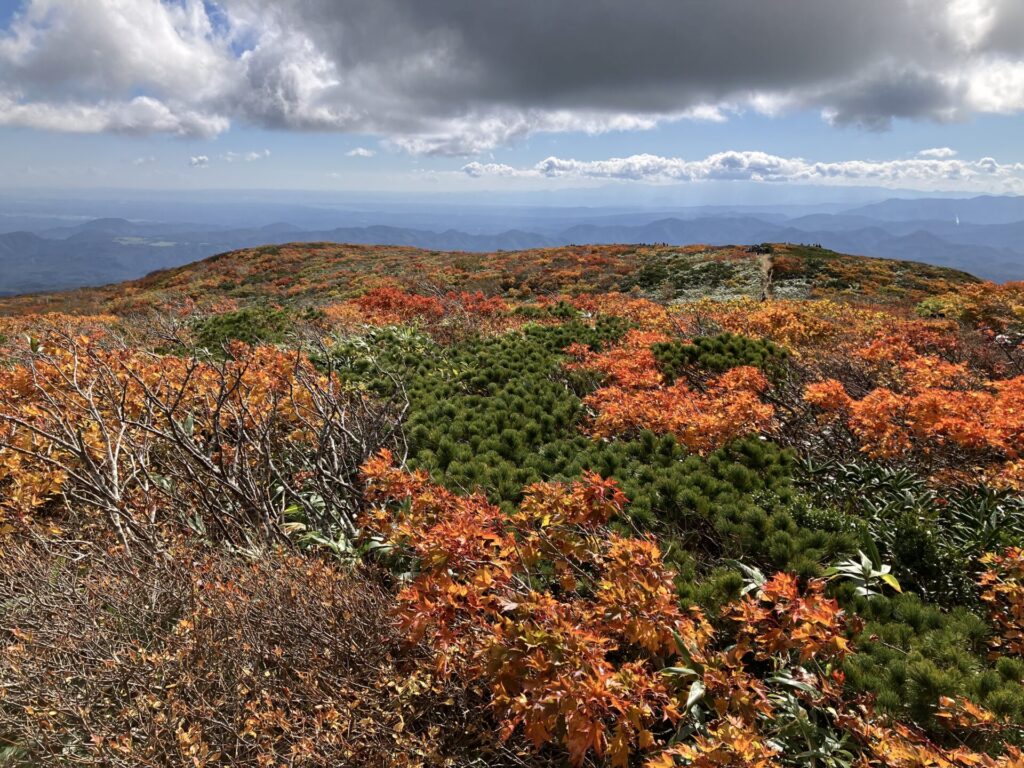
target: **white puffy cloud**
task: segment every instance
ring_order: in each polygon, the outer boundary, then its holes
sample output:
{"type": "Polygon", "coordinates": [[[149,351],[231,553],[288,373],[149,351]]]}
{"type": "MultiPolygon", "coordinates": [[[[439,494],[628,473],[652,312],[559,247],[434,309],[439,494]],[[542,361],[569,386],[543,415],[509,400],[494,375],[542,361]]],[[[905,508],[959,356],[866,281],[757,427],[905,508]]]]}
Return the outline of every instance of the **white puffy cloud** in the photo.
{"type": "Polygon", "coordinates": [[[210,161],[208,156],[204,155],[198,155],[189,157],[189,166],[195,168],[204,168],[209,166],[210,161]]]}
{"type": "Polygon", "coordinates": [[[941,147],[939,148],[933,148],[922,150],[917,153],[917,157],[928,159],[946,159],[954,157],[958,154],[956,150],[948,147],[941,147]]]}
{"type": "Polygon", "coordinates": [[[6,31],[0,29],[0,124],[74,132],[168,133],[209,138],[228,129],[230,122],[222,96],[237,82],[242,70],[227,41],[216,34],[201,0],[166,3],[155,0],[29,0],[6,31]]]}
{"type": "Polygon", "coordinates": [[[467,175],[474,178],[479,178],[487,176],[504,176],[508,177],[519,176],[537,176],[541,175],[539,171],[535,169],[527,170],[519,170],[506,164],[489,163],[485,164],[474,161],[463,166],[462,171],[467,175]]]}
{"type": "Polygon", "coordinates": [[[129,101],[100,101],[95,103],[38,101],[25,103],[0,92],[0,126],[22,127],[76,133],[98,133],[103,132],[137,134],[163,133],[210,138],[226,130],[231,122],[227,118],[219,115],[184,109],[176,110],[159,100],[145,96],[139,96],[129,101]]]}
{"type": "Polygon", "coordinates": [[[193,103],[221,93],[239,76],[239,67],[224,38],[216,33],[202,0],[183,0],[167,3],[156,0],[29,0],[13,19],[7,33],[0,40],[0,58],[6,75],[15,75],[26,90],[53,97],[65,95],[71,91],[115,98],[136,87],[185,98],[193,103]]]}
{"type": "Polygon", "coordinates": [[[469,177],[569,178],[637,181],[648,182],[750,181],[858,185],[930,189],[953,185],[957,187],[1009,191],[1024,191],[1024,163],[1002,164],[989,157],[974,161],[956,159],[952,150],[924,150],[914,158],[883,161],[854,160],[831,162],[814,162],[801,158],[788,158],[755,151],[731,151],[716,153],[699,160],[691,160],[647,154],[601,160],[580,160],[549,157],[528,168],[517,168],[504,164],[470,162],[461,169],[469,177]]]}
{"type": "Polygon", "coordinates": [[[374,150],[362,147],[357,147],[345,153],[347,157],[366,158],[374,157],[377,154],[374,150]]]}
{"type": "Polygon", "coordinates": [[[1024,111],[1024,5],[1018,0],[798,0],[772,4],[759,0],[652,0],[595,4],[579,0],[521,0],[517,3],[413,2],[390,0],[21,0],[21,8],[0,35],[0,123],[50,130],[152,132],[207,137],[226,131],[233,121],[277,129],[350,132],[381,137],[388,146],[419,154],[474,155],[537,133],[635,131],[678,120],[722,121],[748,109],[773,116],[794,110],[816,110],[831,124],[885,131],[896,119],[960,120],[979,113],[1011,114],[1024,111]]]}

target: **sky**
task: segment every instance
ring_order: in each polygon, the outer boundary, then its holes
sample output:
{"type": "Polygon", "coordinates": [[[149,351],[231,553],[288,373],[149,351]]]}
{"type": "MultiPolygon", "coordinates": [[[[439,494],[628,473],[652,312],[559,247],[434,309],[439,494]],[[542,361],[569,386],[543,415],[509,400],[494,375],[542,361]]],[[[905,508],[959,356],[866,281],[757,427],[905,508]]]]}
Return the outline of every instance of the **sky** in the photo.
{"type": "Polygon", "coordinates": [[[394,192],[552,190],[613,184],[626,196],[642,187],[754,182],[771,194],[780,185],[856,186],[981,194],[1024,194],[1024,1],[1008,0],[473,0],[0,0],[0,187],[8,189],[274,189],[394,192]]]}

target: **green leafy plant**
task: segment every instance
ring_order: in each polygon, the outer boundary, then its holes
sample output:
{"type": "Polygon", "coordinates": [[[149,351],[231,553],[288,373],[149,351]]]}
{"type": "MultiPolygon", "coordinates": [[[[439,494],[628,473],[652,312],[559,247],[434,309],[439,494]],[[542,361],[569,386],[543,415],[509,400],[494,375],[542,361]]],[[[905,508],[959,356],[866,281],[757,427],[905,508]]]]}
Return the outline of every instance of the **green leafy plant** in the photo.
{"type": "Polygon", "coordinates": [[[888,586],[897,592],[902,592],[899,582],[892,574],[890,565],[877,565],[864,553],[858,550],[858,558],[844,561],[825,570],[824,575],[830,579],[845,579],[855,584],[855,594],[861,597],[868,597],[880,594],[882,585],[888,586]]]}

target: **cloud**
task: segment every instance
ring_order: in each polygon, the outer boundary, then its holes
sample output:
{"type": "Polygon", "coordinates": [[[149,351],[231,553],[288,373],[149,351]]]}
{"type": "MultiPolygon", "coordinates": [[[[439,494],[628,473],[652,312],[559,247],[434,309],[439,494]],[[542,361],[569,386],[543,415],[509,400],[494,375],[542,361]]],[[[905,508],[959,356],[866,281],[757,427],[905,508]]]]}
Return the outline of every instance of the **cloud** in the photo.
{"type": "Polygon", "coordinates": [[[393,137],[388,140],[388,144],[400,150],[417,155],[466,156],[479,154],[500,146],[509,144],[537,133],[554,133],[577,132],[593,135],[614,131],[650,130],[667,119],[708,119],[703,109],[699,118],[690,113],[659,118],[641,115],[596,113],[588,111],[578,112],[563,110],[546,112],[535,110],[520,114],[508,110],[495,113],[477,113],[444,122],[420,133],[393,137]]]}
{"type": "Polygon", "coordinates": [[[228,129],[230,122],[222,96],[231,90],[241,74],[240,62],[229,53],[228,41],[216,35],[201,0],[166,3],[153,0],[26,0],[23,9],[14,15],[8,29],[0,31],[0,124],[74,132],[168,133],[208,138],[228,129]]]}
{"type": "Polygon", "coordinates": [[[625,157],[586,161],[549,157],[525,169],[502,164],[471,162],[462,167],[462,172],[471,177],[568,178],[650,182],[750,181],[858,185],[927,189],[944,187],[998,189],[1005,191],[1024,191],[1024,163],[1002,164],[989,157],[974,161],[955,159],[953,149],[924,150],[916,158],[885,161],[854,160],[834,162],[814,162],[801,158],[788,158],[757,151],[727,151],[690,161],[680,158],[646,154],[625,157]]]}
{"type": "Polygon", "coordinates": [[[956,150],[946,147],[934,148],[922,150],[917,153],[917,157],[928,159],[946,159],[955,157],[958,154],[956,150]]]}
{"type": "Polygon", "coordinates": [[[209,166],[210,161],[208,156],[204,155],[199,155],[195,156],[191,156],[189,160],[189,166],[195,168],[204,168],[209,166]]]}
{"type": "Polygon", "coordinates": [[[267,148],[261,151],[252,151],[245,153],[238,153],[231,150],[220,155],[221,159],[228,163],[245,162],[249,163],[270,157],[271,153],[267,148]]]}
{"type": "Polygon", "coordinates": [[[377,154],[374,150],[362,147],[357,147],[345,153],[347,157],[369,158],[374,156],[377,154]]]}
{"type": "Polygon", "coordinates": [[[518,176],[538,176],[542,174],[537,169],[527,170],[519,170],[509,165],[492,163],[484,164],[475,161],[469,163],[462,167],[462,171],[469,176],[475,178],[479,178],[487,176],[503,176],[507,177],[518,176]]]}
{"type": "Polygon", "coordinates": [[[219,0],[27,0],[0,36],[0,123],[52,130],[155,132],[210,138],[237,122],[273,129],[335,131],[377,136],[399,150],[424,154],[473,155],[538,133],[635,131],[678,120],[722,121],[747,110],[770,115],[812,109],[833,125],[886,131],[898,119],[959,120],[980,113],[1011,114],[1024,111],[1024,12],[1019,0],[806,0],[767,3],[762,0],[637,0],[630,4],[535,0],[506,3],[467,3],[462,0],[410,3],[405,0],[219,0]]]}
{"type": "Polygon", "coordinates": [[[206,138],[215,136],[228,128],[229,120],[221,116],[186,110],[176,111],[161,101],[148,97],[137,97],[129,101],[103,101],[92,104],[73,102],[56,103],[50,102],[20,102],[8,94],[0,93],[0,126],[29,128],[76,133],[99,133],[103,132],[133,134],[165,133],[206,138]]]}

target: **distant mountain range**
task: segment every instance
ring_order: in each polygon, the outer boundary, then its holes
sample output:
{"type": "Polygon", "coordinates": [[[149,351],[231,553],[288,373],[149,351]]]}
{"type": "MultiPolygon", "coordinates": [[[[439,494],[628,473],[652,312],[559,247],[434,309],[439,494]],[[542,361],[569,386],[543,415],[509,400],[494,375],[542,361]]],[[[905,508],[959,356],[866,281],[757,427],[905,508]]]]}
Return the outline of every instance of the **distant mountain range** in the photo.
{"type": "Polygon", "coordinates": [[[443,251],[482,251],[515,250],[573,244],[654,243],[681,245],[696,243],[750,244],[764,242],[816,243],[843,253],[920,261],[954,268],[997,281],[1024,279],[1024,197],[980,197],[968,199],[894,199],[835,212],[815,213],[725,208],[681,209],[674,215],[657,212],[587,210],[586,216],[566,214],[561,228],[556,208],[538,230],[514,229],[485,233],[449,228],[439,230],[381,224],[320,229],[305,228],[283,221],[255,227],[220,227],[213,225],[103,218],[77,224],[0,234],[0,295],[53,290],[121,281],[138,277],[154,270],[180,265],[221,252],[260,245],[302,241],[412,246],[443,251]]]}

